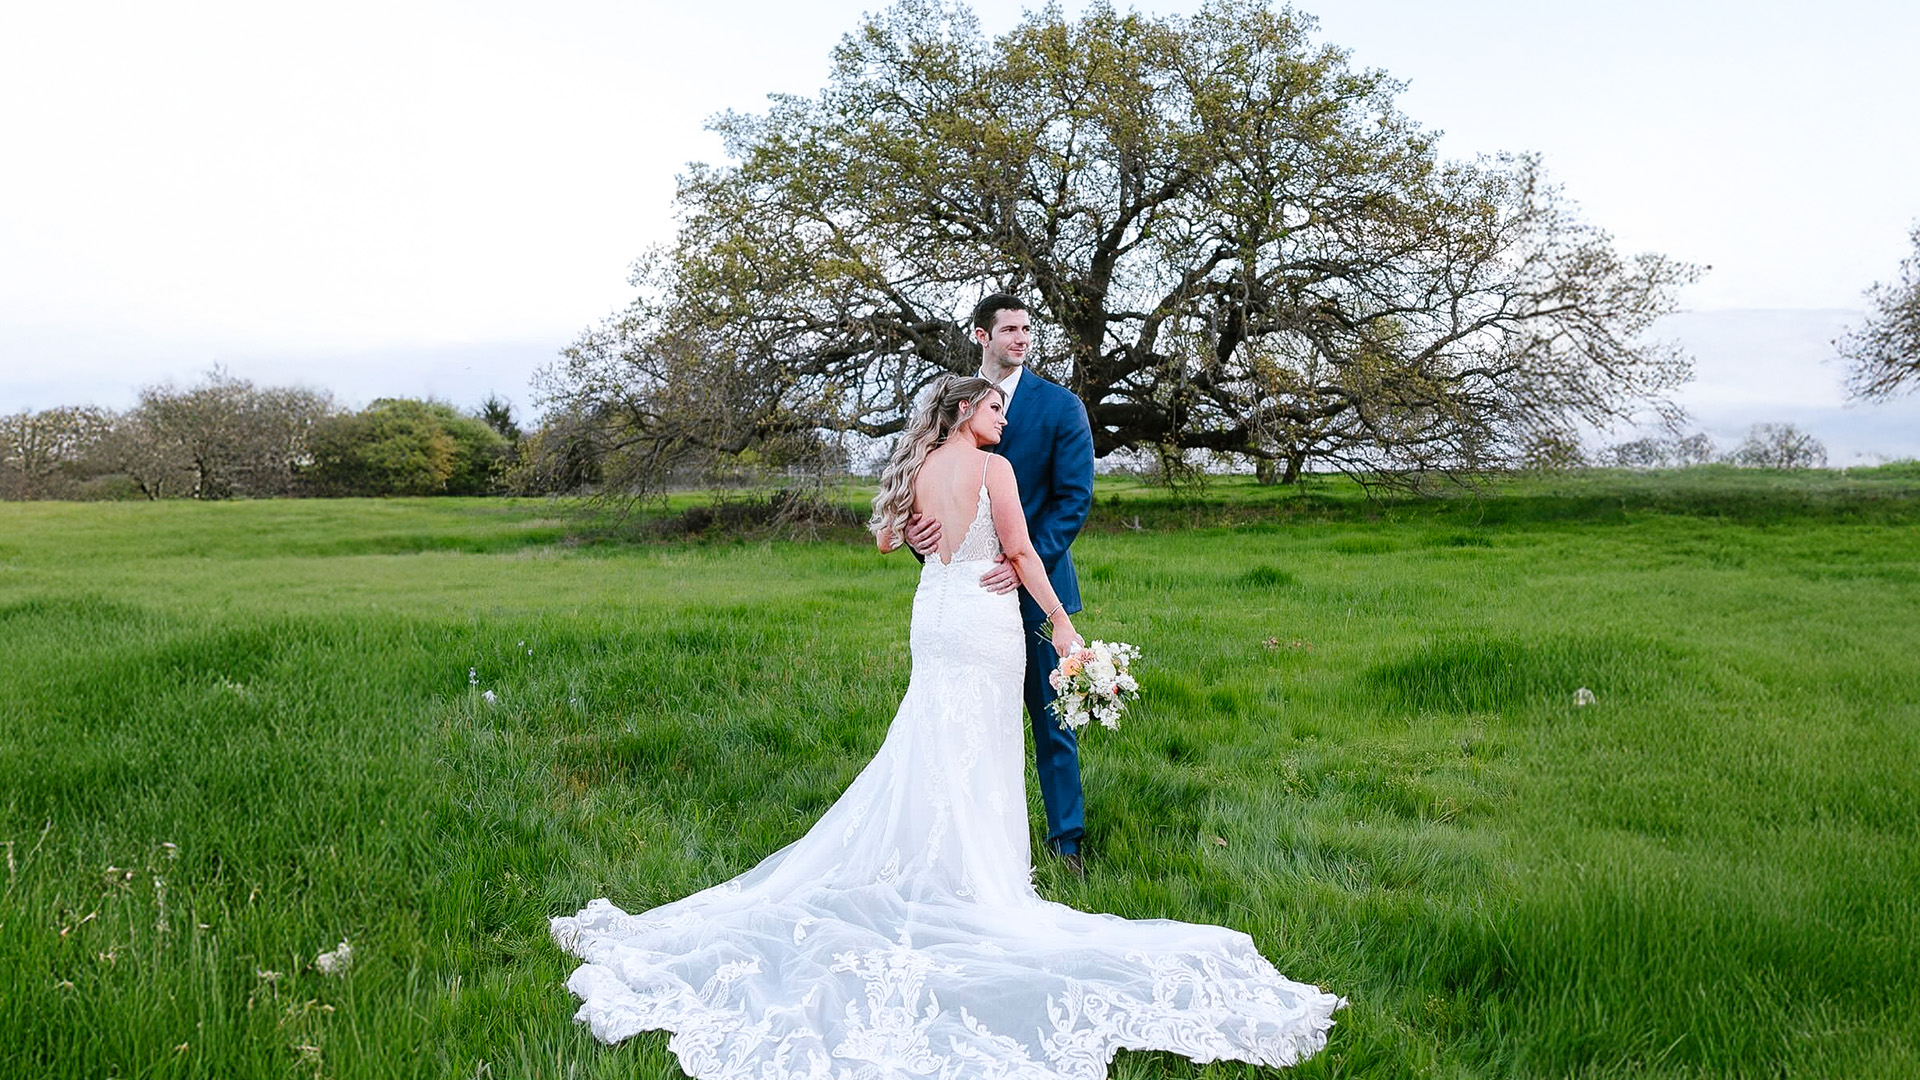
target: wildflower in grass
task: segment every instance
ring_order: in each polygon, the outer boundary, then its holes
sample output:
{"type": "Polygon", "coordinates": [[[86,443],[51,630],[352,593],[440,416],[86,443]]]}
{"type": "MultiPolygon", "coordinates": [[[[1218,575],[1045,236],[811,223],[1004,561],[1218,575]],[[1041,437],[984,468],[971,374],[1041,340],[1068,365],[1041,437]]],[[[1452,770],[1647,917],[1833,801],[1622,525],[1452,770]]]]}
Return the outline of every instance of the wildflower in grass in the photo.
{"type": "Polygon", "coordinates": [[[343,975],[353,961],[353,949],[344,938],[336,949],[318,955],[313,962],[313,967],[323,975],[343,975]]]}
{"type": "Polygon", "coordinates": [[[1585,687],[1579,687],[1576,692],[1574,703],[1576,707],[1582,707],[1596,703],[1597,698],[1591,690],[1585,687]]]}
{"type": "Polygon", "coordinates": [[[169,859],[176,859],[178,855],[178,845],[171,842],[163,842],[159,845],[161,849],[169,859]]]}
{"type": "Polygon", "coordinates": [[[469,686],[478,686],[477,668],[469,667],[469,686]]]}
{"type": "Polygon", "coordinates": [[[275,983],[282,978],[282,974],[276,971],[265,969],[256,969],[256,975],[259,980],[266,983],[271,984],[275,983]]]}
{"type": "Polygon", "coordinates": [[[483,692],[481,696],[484,701],[490,705],[497,703],[497,697],[494,691],[490,689],[483,692]]]}
{"type": "Polygon", "coordinates": [[[1057,694],[1052,710],[1063,728],[1077,730],[1094,720],[1110,729],[1116,729],[1126,703],[1138,696],[1139,686],[1128,671],[1129,663],[1139,655],[1138,648],[1127,643],[1094,641],[1066,655],[1049,678],[1057,694]]]}

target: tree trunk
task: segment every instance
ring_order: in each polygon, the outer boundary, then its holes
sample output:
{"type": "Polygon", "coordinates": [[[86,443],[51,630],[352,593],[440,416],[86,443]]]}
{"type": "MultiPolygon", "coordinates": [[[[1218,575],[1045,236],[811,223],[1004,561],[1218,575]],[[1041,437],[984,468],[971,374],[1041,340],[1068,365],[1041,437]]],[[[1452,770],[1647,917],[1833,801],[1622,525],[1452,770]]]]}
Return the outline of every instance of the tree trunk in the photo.
{"type": "Polygon", "coordinates": [[[1257,483],[1261,486],[1272,486],[1276,480],[1276,467],[1272,458],[1255,458],[1255,472],[1257,483]]]}
{"type": "Polygon", "coordinates": [[[1291,485],[1297,482],[1307,456],[1304,451],[1296,450],[1288,452],[1285,472],[1280,481],[1281,485],[1291,485]]]}

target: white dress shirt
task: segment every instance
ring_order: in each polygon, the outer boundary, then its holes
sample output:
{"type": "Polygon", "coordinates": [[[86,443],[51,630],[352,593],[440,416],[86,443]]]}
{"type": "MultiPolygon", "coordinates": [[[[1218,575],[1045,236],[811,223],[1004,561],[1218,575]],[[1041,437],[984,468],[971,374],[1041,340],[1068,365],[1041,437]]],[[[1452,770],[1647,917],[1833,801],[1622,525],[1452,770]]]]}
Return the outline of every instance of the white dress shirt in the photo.
{"type": "MultiPolygon", "coordinates": [[[[1011,402],[1024,369],[1024,366],[1016,368],[1003,379],[996,384],[1003,394],[1003,415],[1010,410],[1011,402]]],[[[979,377],[985,377],[983,373],[979,377]]]]}

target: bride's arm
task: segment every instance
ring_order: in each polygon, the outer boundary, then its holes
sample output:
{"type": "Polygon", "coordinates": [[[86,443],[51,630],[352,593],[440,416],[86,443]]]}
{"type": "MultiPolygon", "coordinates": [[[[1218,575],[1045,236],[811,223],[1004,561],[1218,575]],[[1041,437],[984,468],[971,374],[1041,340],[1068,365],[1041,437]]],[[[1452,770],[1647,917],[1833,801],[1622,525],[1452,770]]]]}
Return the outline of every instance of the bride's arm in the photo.
{"type": "Polygon", "coordinates": [[[986,481],[994,527],[1006,562],[1013,566],[1023,586],[1052,621],[1054,630],[1053,639],[1056,649],[1064,653],[1063,643],[1077,640],[1070,617],[1051,585],[1043,562],[1030,537],[1011,464],[998,455],[991,455],[986,469],[986,481]]]}

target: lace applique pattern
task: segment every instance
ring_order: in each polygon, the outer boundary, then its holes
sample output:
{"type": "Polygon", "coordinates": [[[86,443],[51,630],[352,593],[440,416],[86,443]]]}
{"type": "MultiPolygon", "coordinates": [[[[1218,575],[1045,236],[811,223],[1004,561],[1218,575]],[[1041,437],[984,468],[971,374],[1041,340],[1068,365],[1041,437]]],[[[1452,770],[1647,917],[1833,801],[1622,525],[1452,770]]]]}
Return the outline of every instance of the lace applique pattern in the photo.
{"type": "Polygon", "coordinates": [[[992,561],[1002,552],[993,523],[988,492],[983,482],[978,498],[975,515],[961,541],[952,554],[949,563],[992,561]]]}
{"type": "Polygon", "coordinates": [[[766,973],[757,960],[724,963],[696,989],[677,978],[675,958],[633,955],[584,965],[568,983],[584,999],[579,1018],[608,1043],[659,1027],[677,1032],[668,1045],[697,1080],[777,1080],[788,1077],[850,1080],[871,1075],[1022,1080],[1100,1080],[1117,1049],[1167,1049],[1202,1063],[1225,1058],[1275,1066],[1293,1065],[1322,1047],[1341,999],[1279,977],[1244,937],[1219,928],[1154,923],[1176,931],[1216,931],[1223,949],[1179,955],[1162,950],[1116,954],[1099,950],[1095,937],[1144,925],[1070,911],[1069,919],[1099,921],[1081,933],[1054,923],[1056,905],[1040,904],[1026,916],[1046,927],[1066,930],[1074,945],[1047,957],[986,941],[961,949],[899,941],[838,950],[822,958],[806,990],[793,993],[794,1006],[766,1005],[765,989],[752,981],[766,973]],[[815,1010],[823,1000],[843,1003],[836,1009],[815,1010]],[[1082,977],[1060,973],[1077,963],[1082,977]]]}

